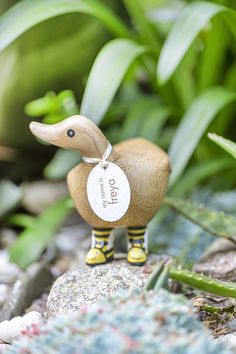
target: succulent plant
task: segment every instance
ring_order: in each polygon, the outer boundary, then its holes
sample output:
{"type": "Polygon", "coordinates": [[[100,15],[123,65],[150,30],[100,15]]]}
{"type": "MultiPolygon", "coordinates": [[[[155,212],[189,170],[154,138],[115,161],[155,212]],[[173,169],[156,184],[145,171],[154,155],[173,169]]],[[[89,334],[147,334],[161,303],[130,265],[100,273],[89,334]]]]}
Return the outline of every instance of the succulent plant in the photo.
{"type": "Polygon", "coordinates": [[[164,290],[156,292],[143,292],[121,293],[114,296],[73,315],[58,317],[36,327],[30,329],[17,341],[3,353],[8,354],[22,353],[27,354],[45,353],[82,354],[110,353],[115,354],[127,353],[134,354],[181,354],[232,354],[231,350],[213,339],[207,330],[197,318],[183,296],[172,294],[164,290]]]}

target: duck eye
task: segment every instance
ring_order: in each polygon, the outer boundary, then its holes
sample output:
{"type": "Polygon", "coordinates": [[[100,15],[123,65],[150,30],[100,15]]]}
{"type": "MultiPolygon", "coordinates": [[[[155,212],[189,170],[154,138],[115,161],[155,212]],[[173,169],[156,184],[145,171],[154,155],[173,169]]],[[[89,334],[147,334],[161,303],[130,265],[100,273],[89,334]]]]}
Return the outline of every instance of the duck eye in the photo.
{"type": "Polygon", "coordinates": [[[70,137],[74,137],[75,133],[76,132],[72,129],[68,129],[70,130],[67,130],[67,135],[70,137]]]}

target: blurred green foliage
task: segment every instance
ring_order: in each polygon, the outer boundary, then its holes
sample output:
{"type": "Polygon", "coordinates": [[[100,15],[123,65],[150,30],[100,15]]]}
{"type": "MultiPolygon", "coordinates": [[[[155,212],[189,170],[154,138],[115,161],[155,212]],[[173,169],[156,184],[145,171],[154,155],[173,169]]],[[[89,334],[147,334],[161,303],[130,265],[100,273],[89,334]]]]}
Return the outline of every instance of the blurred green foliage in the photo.
{"type": "MultiPolygon", "coordinates": [[[[35,2],[31,0],[25,0],[20,2],[3,15],[0,24],[1,31],[0,46],[3,49],[24,32],[31,33],[33,27],[48,19],[59,15],[79,12],[91,15],[100,21],[114,39],[107,42],[103,48],[99,51],[89,74],[82,99],[77,104],[71,91],[64,91],[56,95],[51,93],[26,105],[26,113],[32,116],[43,116],[46,122],[54,122],[79,111],[101,125],[105,133],[112,143],[137,135],[141,135],[157,143],[170,152],[172,171],[170,186],[176,185],[183,174],[191,175],[188,170],[194,163],[195,175],[199,176],[197,180],[193,178],[193,185],[211,177],[210,169],[206,172],[202,165],[217,159],[218,178],[214,177],[214,187],[219,188],[221,173],[227,169],[229,178],[225,179],[222,188],[231,188],[236,185],[232,178],[233,169],[215,147],[209,143],[205,133],[208,128],[220,135],[226,135],[230,138],[235,138],[234,124],[236,75],[235,66],[235,52],[236,16],[233,1],[188,1],[156,1],[144,3],[137,0],[126,0],[117,9],[113,9],[110,3],[86,0],[76,0],[69,2],[60,0],[46,1],[35,2]],[[66,106],[69,99],[71,106],[66,106]]],[[[72,153],[67,155],[67,162],[71,158],[71,162],[58,174],[51,169],[45,174],[49,178],[63,178],[76,160],[72,153]]],[[[56,168],[65,159],[61,151],[56,156],[57,163],[51,164],[56,168]]],[[[78,21],[85,15],[78,14],[78,21]]],[[[63,17],[59,17],[57,21],[63,21],[63,17]]]]}
{"type": "MultiPolygon", "coordinates": [[[[28,149],[33,141],[27,129],[29,118],[25,119],[24,106],[27,115],[41,119],[48,123],[57,122],[69,115],[79,113],[88,117],[100,125],[108,139],[113,143],[136,136],[143,136],[169,151],[172,171],[170,179],[169,196],[184,198],[195,186],[208,183],[211,189],[231,189],[235,187],[235,162],[207,138],[207,131],[217,133],[209,137],[234,157],[236,145],[228,140],[236,141],[236,126],[235,122],[236,102],[236,5],[234,0],[193,1],[167,0],[157,1],[125,0],[121,2],[90,0],[22,0],[5,12],[0,19],[0,56],[2,83],[0,91],[0,142],[12,146],[23,146],[28,149]]],[[[44,177],[52,179],[64,179],[67,173],[80,159],[79,154],[58,149],[54,157],[44,170],[44,177]]],[[[46,153],[51,151],[50,147],[33,144],[35,149],[43,149],[46,153]]],[[[162,215],[151,223],[154,230],[162,215]]],[[[32,172],[24,171],[21,177],[29,176],[32,172]]],[[[174,204],[180,206],[180,202],[176,199],[174,204]]]]}
{"type": "Polygon", "coordinates": [[[69,213],[73,205],[70,199],[66,198],[57,202],[49,207],[37,218],[25,215],[16,215],[9,219],[9,222],[18,226],[24,226],[25,228],[10,248],[10,260],[18,264],[22,268],[26,268],[30,264],[38,259],[46,248],[61,225],[65,218],[69,213]]]}

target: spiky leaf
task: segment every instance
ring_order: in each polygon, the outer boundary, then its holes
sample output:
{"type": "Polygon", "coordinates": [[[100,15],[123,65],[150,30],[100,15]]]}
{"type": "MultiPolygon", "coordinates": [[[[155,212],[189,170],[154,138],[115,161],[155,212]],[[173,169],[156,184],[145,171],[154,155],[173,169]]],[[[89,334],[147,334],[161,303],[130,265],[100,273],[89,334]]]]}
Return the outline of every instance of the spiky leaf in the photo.
{"type": "MultiPolygon", "coordinates": [[[[224,213],[225,212],[219,212],[205,207],[205,206],[186,200],[176,198],[166,197],[165,200],[165,204],[169,206],[179,213],[211,234],[218,237],[223,237],[233,239],[233,241],[236,236],[236,219],[233,217],[224,213]]],[[[235,240],[236,243],[236,237],[235,240]]]]}

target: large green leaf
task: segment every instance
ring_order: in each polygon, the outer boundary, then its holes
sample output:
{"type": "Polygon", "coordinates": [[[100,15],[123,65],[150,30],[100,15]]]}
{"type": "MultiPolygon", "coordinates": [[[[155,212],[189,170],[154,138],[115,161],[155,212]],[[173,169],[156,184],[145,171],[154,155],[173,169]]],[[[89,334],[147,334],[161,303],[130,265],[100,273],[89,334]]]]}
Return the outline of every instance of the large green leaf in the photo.
{"type": "Polygon", "coordinates": [[[173,26],[163,46],[159,59],[157,70],[157,76],[160,84],[164,84],[171,77],[193,42],[199,33],[214,16],[221,14],[233,33],[236,34],[236,13],[232,10],[218,4],[202,1],[192,3],[185,8],[173,26]]]}
{"type": "Polygon", "coordinates": [[[124,39],[115,39],[106,44],[101,50],[96,59],[90,72],[81,105],[81,114],[91,118],[94,122],[99,123],[103,117],[109,106],[127,71],[136,58],[148,50],[144,47],[130,40],[124,39]]]}
{"type": "MultiPolygon", "coordinates": [[[[225,62],[226,58],[228,54],[227,48],[229,43],[230,36],[228,32],[228,29],[222,21],[219,15],[213,19],[210,26],[208,26],[204,34],[203,39],[204,50],[202,51],[200,61],[197,67],[196,78],[198,88],[199,92],[203,91],[209,87],[216,85],[221,79],[223,71],[223,66],[225,62]],[[214,60],[211,59],[214,58],[214,60]]],[[[200,56],[197,56],[198,61],[200,56]]],[[[178,68],[177,72],[180,70],[178,68]]]]}
{"type": "Polygon", "coordinates": [[[198,225],[203,229],[215,236],[228,238],[236,241],[236,219],[233,217],[224,213],[225,212],[220,212],[207,208],[202,205],[186,200],[175,198],[165,197],[165,204],[171,207],[177,212],[181,214],[187,218],[194,223],[198,225]]]}
{"type": "Polygon", "coordinates": [[[2,50],[23,33],[32,27],[46,20],[59,15],[70,13],[83,13],[91,15],[99,19],[116,35],[124,37],[129,36],[129,34],[125,26],[107,6],[103,5],[100,1],[92,0],[41,0],[37,1],[33,0],[24,0],[19,2],[8,10],[0,19],[0,50],[2,50]]]}
{"type": "Polygon", "coordinates": [[[208,136],[209,138],[222,148],[232,156],[236,159],[236,143],[235,143],[228,139],[226,139],[213,133],[209,133],[208,136]]]}
{"type": "Polygon", "coordinates": [[[19,204],[21,200],[23,194],[22,189],[11,182],[9,181],[1,181],[0,184],[0,219],[2,218],[12,210],[16,208],[19,204]]]}
{"type": "Polygon", "coordinates": [[[147,15],[142,6],[140,2],[136,0],[123,0],[123,2],[126,8],[128,13],[129,13],[133,23],[134,23],[136,28],[139,32],[141,37],[142,38],[144,43],[149,44],[152,48],[152,50],[155,50],[158,54],[160,51],[161,43],[156,31],[155,31],[153,26],[150,23],[147,15]]]}
{"type": "Polygon", "coordinates": [[[172,171],[170,177],[170,185],[171,187],[183,171],[191,156],[195,148],[208,126],[220,110],[226,105],[236,99],[236,95],[234,92],[218,87],[214,87],[204,92],[195,99],[186,112],[178,127],[169,149],[172,171]]]}
{"type": "Polygon", "coordinates": [[[186,171],[170,191],[171,196],[181,196],[190,191],[196,186],[203,181],[210,177],[230,168],[234,168],[235,164],[233,159],[229,157],[219,157],[211,159],[205,161],[199,162],[188,169],[186,171]]]}
{"type": "Polygon", "coordinates": [[[38,259],[38,258],[47,246],[61,224],[70,211],[72,206],[71,200],[66,199],[57,202],[45,210],[39,217],[34,219],[33,223],[31,222],[30,226],[25,229],[18,237],[10,249],[10,259],[21,267],[24,268],[33,262],[38,259]]]}

